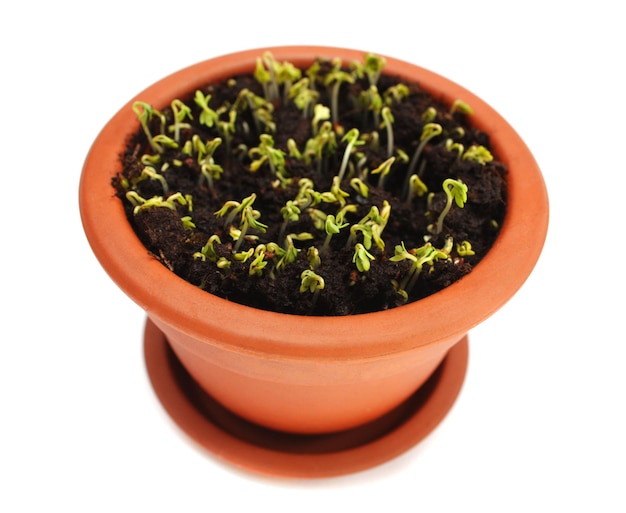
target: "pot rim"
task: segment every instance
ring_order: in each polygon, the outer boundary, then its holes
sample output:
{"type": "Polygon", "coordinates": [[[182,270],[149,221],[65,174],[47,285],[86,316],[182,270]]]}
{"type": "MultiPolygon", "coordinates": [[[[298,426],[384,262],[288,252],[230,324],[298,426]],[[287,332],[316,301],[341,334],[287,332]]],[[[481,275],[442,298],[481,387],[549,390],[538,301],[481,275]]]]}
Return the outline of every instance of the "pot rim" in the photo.
{"type": "Polygon", "coordinates": [[[261,310],[235,303],[210,294],[178,277],[150,255],[133,230],[111,185],[111,180],[120,169],[119,158],[129,135],[140,128],[131,107],[136,100],[143,100],[160,109],[173,99],[210,82],[253,70],[257,57],[270,50],[276,59],[289,61],[298,66],[305,66],[318,56],[339,57],[346,61],[361,58],[367,51],[326,46],[279,46],[239,51],[208,59],[175,72],[149,86],[126,103],[103,128],[91,146],[84,163],[79,186],[79,206],[84,230],[97,259],[116,284],[154,319],[175,326],[187,335],[240,352],[275,354],[285,358],[367,358],[411,350],[424,345],[461,337],[504,305],[524,283],[537,262],[547,234],[548,218],[548,196],[543,178],[535,159],[517,132],[489,105],[470,91],[443,76],[411,63],[386,56],[385,72],[419,82],[424,89],[450,103],[461,98],[473,108],[472,124],[489,134],[494,153],[508,166],[508,204],[504,223],[493,247],[468,275],[441,291],[421,300],[385,311],[338,317],[301,316],[261,310]],[[389,333],[392,340],[381,340],[381,334],[389,333]]]}

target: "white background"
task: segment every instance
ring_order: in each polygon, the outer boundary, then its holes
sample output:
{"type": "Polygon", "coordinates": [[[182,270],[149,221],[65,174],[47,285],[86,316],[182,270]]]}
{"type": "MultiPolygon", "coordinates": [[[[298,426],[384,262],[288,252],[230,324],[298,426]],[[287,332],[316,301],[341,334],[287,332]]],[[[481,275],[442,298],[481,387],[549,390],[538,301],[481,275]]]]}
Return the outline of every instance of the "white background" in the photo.
{"type": "Polygon", "coordinates": [[[481,512],[626,511],[626,371],[624,237],[625,136],[624,26],[618,2],[460,2],[215,2],[111,1],[103,2],[12,2],[3,8],[0,35],[1,219],[2,325],[4,329],[0,346],[0,510],[4,512],[197,511],[360,511],[481,512]],[[353,47],[412,61],[462,84],[499,110],[528,144],[544,173],[551,200],[551,223],[544,253],[527,284],[501,311],[471,333],[468,375],[457,403],[438,429],[416,448],[380,467],[347,477],[309,481],[276,480],[238,471],[195,446],[174,425],[155,398],[145,372],[142,350],[143,312],[117,289],[96,261],[82,233],[76,193],[82,162],[95,136],[113,113],[139,91],[170,72],[204,59],[237,50],[279,44],[316,44],[353,47]]]}

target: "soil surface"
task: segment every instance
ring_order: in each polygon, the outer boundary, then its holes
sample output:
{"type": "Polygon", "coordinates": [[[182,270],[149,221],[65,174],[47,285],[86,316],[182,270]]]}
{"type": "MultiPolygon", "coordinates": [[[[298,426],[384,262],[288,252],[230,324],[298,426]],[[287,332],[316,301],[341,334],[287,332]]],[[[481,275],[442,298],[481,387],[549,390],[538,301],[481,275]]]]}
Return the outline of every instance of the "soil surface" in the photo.
{"type": "MultiPolygon", "coordinates": [[[[301,152],[312,135],[312,124],[291,100],[273,100],[274,146],[285,151],[285,180],[280,181],[267,163],[252,173],[250,149],[260,145],[251,112],[240,112],[229,150],[223,141],[213,155],[224,171],[211,188],[202,176],[199,160],[180,148],[165,149],[154,166],[169,185],[166,194],[159,179],[139,179],[146,164],[140,156],[153,153],[143,130],[131,137],[120,163],[122,169],[113,184],[126,209],[129,221],[149,252],[174,273],[212,294],[257,308],[295,314],[316,315],[348,315],[388,309],[426,297],[446,287],[471,271],[493,244],[506,212],[506,167],[496,159],[485,163],[462,159],[444,143],[451,138],[466,149],[476,144],[489,148],[489,136],[471,126],[471,115],[454,111],[419,88],[419,84],[404,82],[411,94],[392,105],[395,148],[403,148],[410,159],[418,145],[425,121],[421,118],[430,106],[437,110],[435,121],[443,127],[443,132],[426,143],[417,168],[429,192],[406,201],[402,194],[409,163],[402,162],[398,154],[382,189],[377,187],[379,176],[370,174],[365,177],[370,193],[364,198],[349,182],[358,175],[358,160],[365,155],[370,172],[387,159],[387,133],[371,112],[360,107],[355,99],[370,86],[366,78],[341,86],[338,124],[334,125],[337,149],[325,155],[321,167],[290,155],[287,141],[292,138],[301,152]],[[300,178],[311,178],[316,191],[330,191],[333,177],[338,173],[346,146],[339,124],[345,132],[357,126],[361,135],[377,132],[378,136],[355,148],[361,155],[353,154],[341,186],[356,211],[346,213],[344,221],[354,226],[375,206],[382,210],[385,201],[392,207],[382,235],[384,250],[372,243],[369,271],[360,271],[354,263],[354,240],[349,243],[350,225],[331,237],[327,250],[322,250],[328,233],[313,226],[309,208],[304,208],[297,220],[289,221],[284,232],[281,208],[298,194],[300,178]],[[254,206],[267,230],[249,229],[237,252],[242,253],[273,241],[286,248],[284,233],[310,233],[311,240],[292,240],[297,253],[292,263],[278,266],[280,251],[262,250],[265,267],[251,275],[250,265],[255,256],[240,261],[234,258],[235,241],[224,218],[214,215],[228,200],[240,201],[255,192],[254,206]],[[448,256],[424,265],[406,299],[397,290],[411,269],[411,260],[392,261],[396,247],[403,243],[406,249],[422,247],[427,241],[438,249],[446,249],[448,256]],[[449,177],[467,184],[467,201],[462,209],[453,204],[444,221],[442,233],[435,234],[427,227],[436,222],[447,201],[441,184],[449,177]],[[131,187],[141,198],[166,197],[179,192],[193,202],[171,202],[172,208],[136,208],[137,203],[126,199],[131,187]],[[320,249],[320,263],[312,268],[324,281],[324,288],[316,292],[301,291],[302,272],[313,267],[307,251],[313,245],[320,249]],[[219,235],[210,258],[198,255],[213,234],[219,235]],[[457,244],[469,240],[473,254],[458,251],[457,244]]],[[[208,84],[202,91],[211,95],[210,104],[215,111],[221,106],[234,104],[241,89],[246,88],[261,96],[265,93],[252,75],[242,75],[220,84],[208,84]]],[[[192,93],[181,101],[190,107],[193,119],[186,119],[180,136],[188,138],[197,133],[204,142],[221,135],[216,126],[210,128],[199,123],[200,111],[192,93]]],[[[336,216],[342,204],[322,202],[310,208],[336,216]]],[[[382,73],[376,85],[381,93],[399,82],[396,78],[382,73]]],[[[319,103],[331,105],[328,89],[318,84],[319,103]]],[[[168,125],[174,122],[170,107],[162,109],[168,125]]],[[[153,133],[158,133],[160,119],[150,121],[153,133]]],[[[231,223],[239,228],[240,216],[231,223]]],[[[364,242],[359,232],[355,242],[364,242]]]]}

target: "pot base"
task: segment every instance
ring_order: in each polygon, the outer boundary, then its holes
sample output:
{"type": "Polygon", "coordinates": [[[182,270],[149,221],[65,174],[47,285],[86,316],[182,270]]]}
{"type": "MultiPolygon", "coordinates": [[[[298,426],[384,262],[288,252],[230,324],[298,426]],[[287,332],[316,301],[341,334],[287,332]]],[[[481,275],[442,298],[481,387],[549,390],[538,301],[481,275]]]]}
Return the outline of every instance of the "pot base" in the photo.
{"type": "Polygon", "coordinates": [[[320,478],[349,474],[376,466],[392,459],[408,450],[425,438],[447,414],[460,392],[466,373],[468,358],[468,343],[467,336],[452,348],[440,366],[424,385],[406,401],[386,415],[365,425],[345,431],[321,435],[298,435],[271,430],[245,420],[227,410],[200,388],[181,365],[160,330],[148,319],[146,323],[144,335],[144,351],[147,371],[154,390],[163,407],[180,428],[194,441],[219,458],[244,469],[267,475],[296,478],[320,478]]]}

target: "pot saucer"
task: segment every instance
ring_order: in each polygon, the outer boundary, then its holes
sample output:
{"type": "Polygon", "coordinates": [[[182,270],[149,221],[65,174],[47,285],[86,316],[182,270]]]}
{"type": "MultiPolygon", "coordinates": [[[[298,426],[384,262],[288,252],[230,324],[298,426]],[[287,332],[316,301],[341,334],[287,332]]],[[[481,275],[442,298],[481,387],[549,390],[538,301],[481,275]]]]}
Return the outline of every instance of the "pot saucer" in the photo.
{"type": "Polygon", "coordinates": [[[296,478],[317,478],[337,476],[364,470],[386,462],[407,451],[427,436],[447,414],[460,392],[467,368],[468,356],[468,343],[467,336],[452,348],[440,366],[424,385],[410,398],[386,415],[365,425],[342,432],[320,435],[298,435],[271,430],[249,422],[230,412],[214,400],[196,384],[179,362],[160,330],[148,318],[144,334],[144,352],[148,375],[154,390],[163,407],[175,422],[190,438],[219,458],[246,470],[268,475],[296,478]]]}

